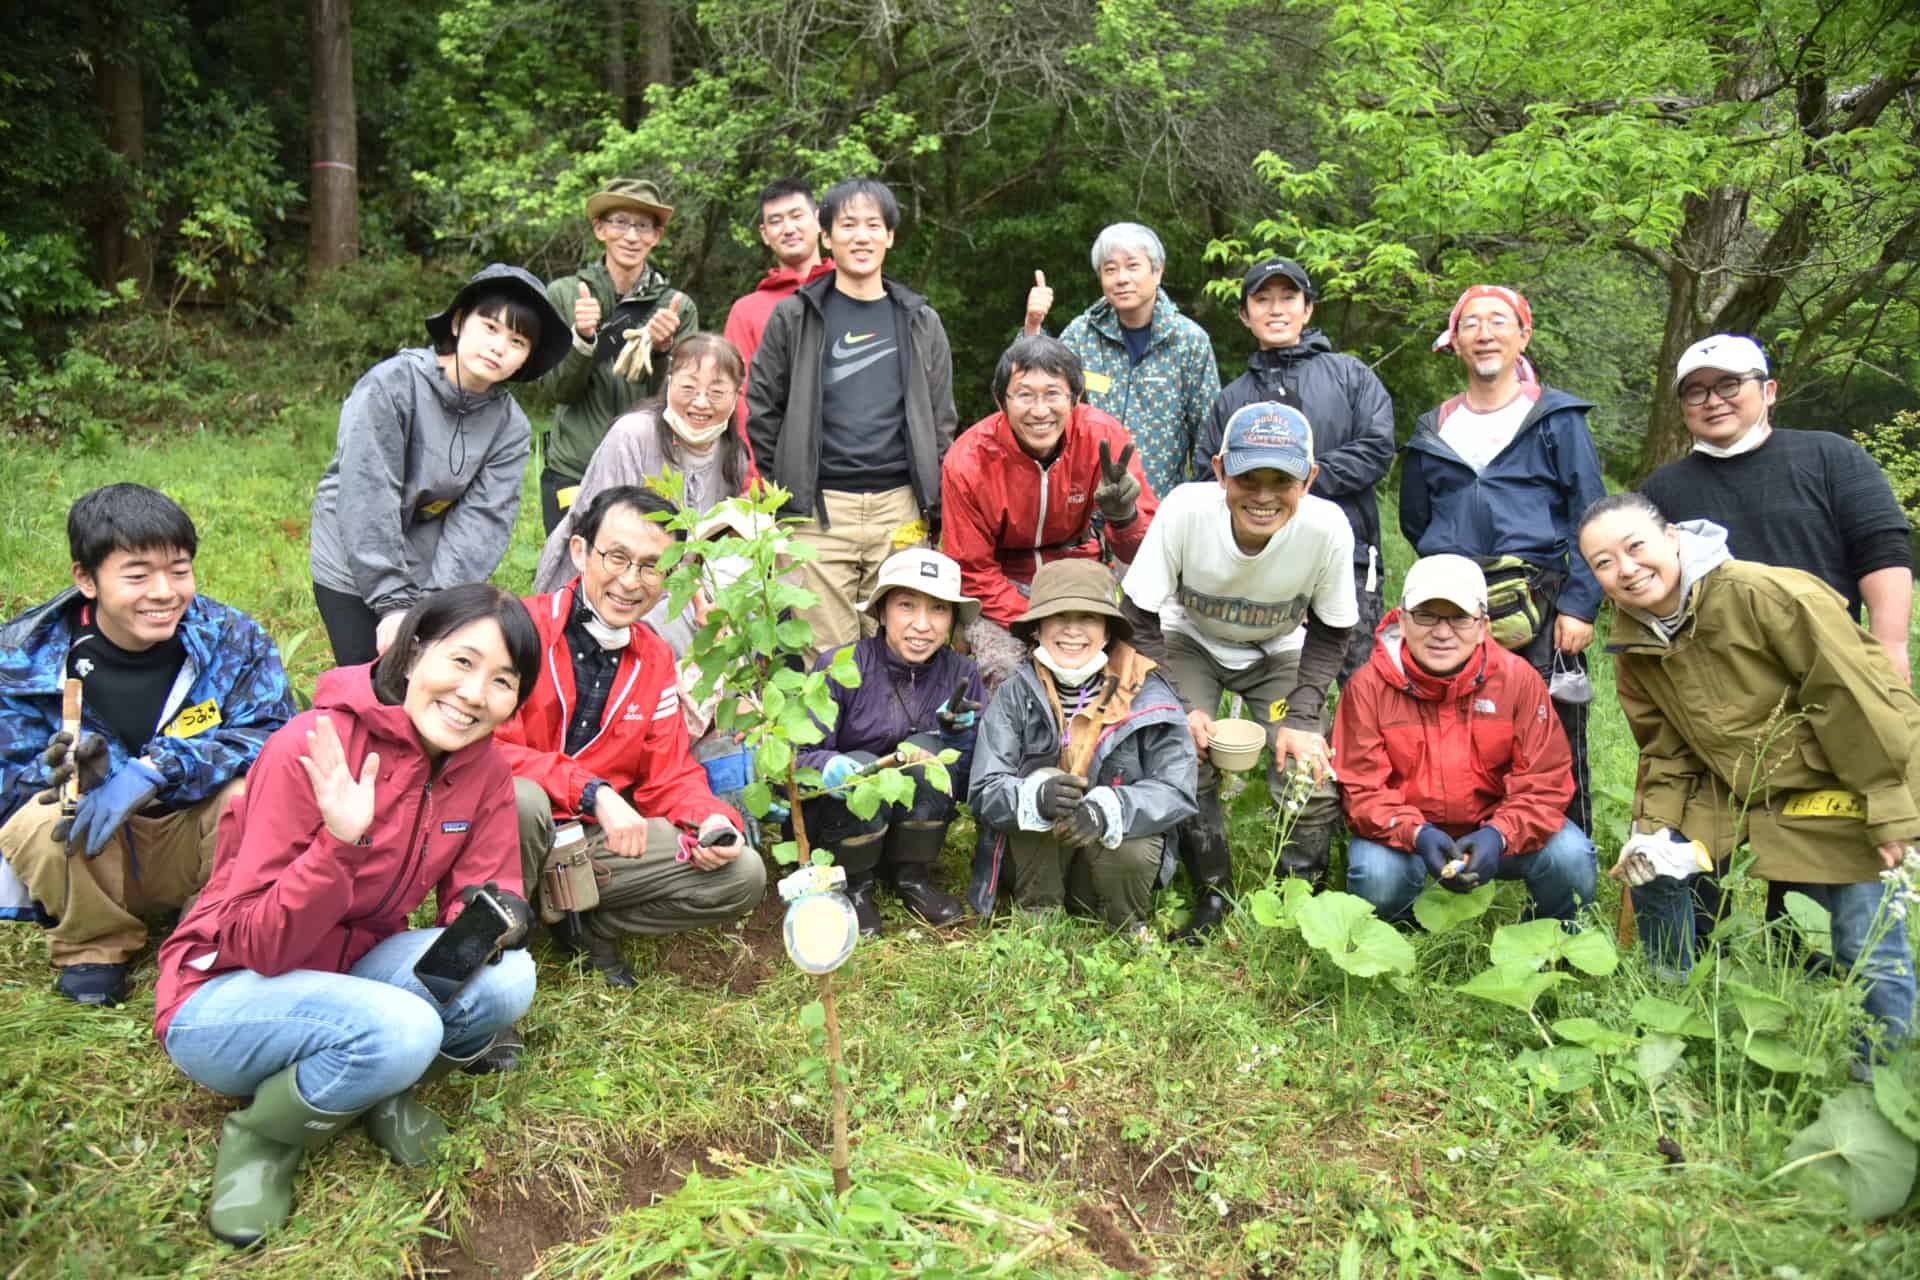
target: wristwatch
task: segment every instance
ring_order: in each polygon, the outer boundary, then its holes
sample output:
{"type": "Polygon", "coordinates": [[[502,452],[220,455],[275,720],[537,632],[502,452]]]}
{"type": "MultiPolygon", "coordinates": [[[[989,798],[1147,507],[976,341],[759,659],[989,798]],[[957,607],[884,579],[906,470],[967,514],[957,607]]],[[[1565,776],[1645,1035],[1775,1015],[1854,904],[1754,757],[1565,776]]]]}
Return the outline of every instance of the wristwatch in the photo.
{"type": "Polygon", "coordinates": [[[595,803],[600,789],[610,785],[606,780],[596,778],[588,782],[582,790],[578,813],[585,817],[595,817],[595,803]]]}

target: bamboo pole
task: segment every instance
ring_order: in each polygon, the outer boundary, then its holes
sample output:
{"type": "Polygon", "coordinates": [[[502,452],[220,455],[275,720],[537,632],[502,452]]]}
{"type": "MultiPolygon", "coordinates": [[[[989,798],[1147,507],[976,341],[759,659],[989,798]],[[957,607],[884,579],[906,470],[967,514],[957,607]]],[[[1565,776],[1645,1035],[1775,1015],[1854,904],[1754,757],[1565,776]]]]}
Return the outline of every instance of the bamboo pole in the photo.
{"type": "Polygon", "coordinates": [[[825,1012],[828,1054],[827,1067],[832,1099],[832,1149],[831,1164],[836,1194],[843,1194],[850,1190],[847,1106],[842,1067],[842,1045],[832,981],[833,974],[829,972],[820,976],[820,995],[825,1012]]]}

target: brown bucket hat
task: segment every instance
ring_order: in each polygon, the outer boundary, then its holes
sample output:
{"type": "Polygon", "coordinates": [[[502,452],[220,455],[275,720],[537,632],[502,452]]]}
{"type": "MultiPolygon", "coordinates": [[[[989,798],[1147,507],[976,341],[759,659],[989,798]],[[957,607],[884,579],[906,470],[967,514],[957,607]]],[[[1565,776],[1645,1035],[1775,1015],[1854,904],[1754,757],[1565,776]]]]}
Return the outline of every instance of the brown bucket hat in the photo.
{"type": "Polygon", "coordinates": [[[1108,619],[1109,639],[1131,641],[1133,627],[1115,603],[1117,588],[1113,576],[1102,563],[1089,559],[1069,559],[1047,563],[1033,577],[1027,611],[1009,628],[1016,637],[1031,642],[1038,622],[1045,617],[1072,612],[1094,613],[1108,619]]]}
{"type": "Polygon", "coordinates": [[[631,208],[650,213],[657,218],[663,228],[671,218],[674,208],[663,202],[658,188],[650,179],[618,178],[611,181],[601,190],[588,197],[585,203],[585,213],[590,220],[597,221],[620,208],[631,208]]]}

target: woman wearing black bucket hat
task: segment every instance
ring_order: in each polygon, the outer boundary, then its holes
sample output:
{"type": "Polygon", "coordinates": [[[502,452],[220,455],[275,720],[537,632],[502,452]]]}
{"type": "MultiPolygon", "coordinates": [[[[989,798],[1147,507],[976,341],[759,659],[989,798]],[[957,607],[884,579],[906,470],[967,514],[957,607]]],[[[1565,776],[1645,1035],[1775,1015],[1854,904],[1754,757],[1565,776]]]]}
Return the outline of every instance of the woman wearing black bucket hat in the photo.
{"type": "Polygon", "coordinates": [[[432,590],[487,579],[507,552],[532,439],[528,419],[503,384],[535,380],[557,364],[569,348],[568,327],[536,277],[517,267],[493,263],[474,275],[446,309],[425,321],[433,347],[407,348],[363,374],[342,406],[335,453],[319,483],[312,508],[310,564],[315,596],[338,665],[371,662],[391,628],[415,601],[432,590]]]}

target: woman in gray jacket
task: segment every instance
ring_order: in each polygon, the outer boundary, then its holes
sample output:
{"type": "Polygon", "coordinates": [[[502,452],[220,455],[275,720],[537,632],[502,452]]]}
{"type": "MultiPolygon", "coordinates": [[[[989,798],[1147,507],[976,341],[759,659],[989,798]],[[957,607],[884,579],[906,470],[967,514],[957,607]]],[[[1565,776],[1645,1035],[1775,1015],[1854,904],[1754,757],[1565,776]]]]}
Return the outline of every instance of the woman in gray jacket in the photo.
{"type": "Polygon", "coordinates": [[[470,279],[446,309],[425,322],[434,346],[405,349],[363,374],[343,404],[334,455],[319,483],[311,512],[310,564],[316,601],[338,666],[371,662],[413,602],[436,589],[486,580],[504,557],[511,535],[532,440],[528,419],[503,384],[534,380],[554,366],[569,348],[568,324],[549,303],[539,280],[520,268],[491,263],[470,279]]]}

